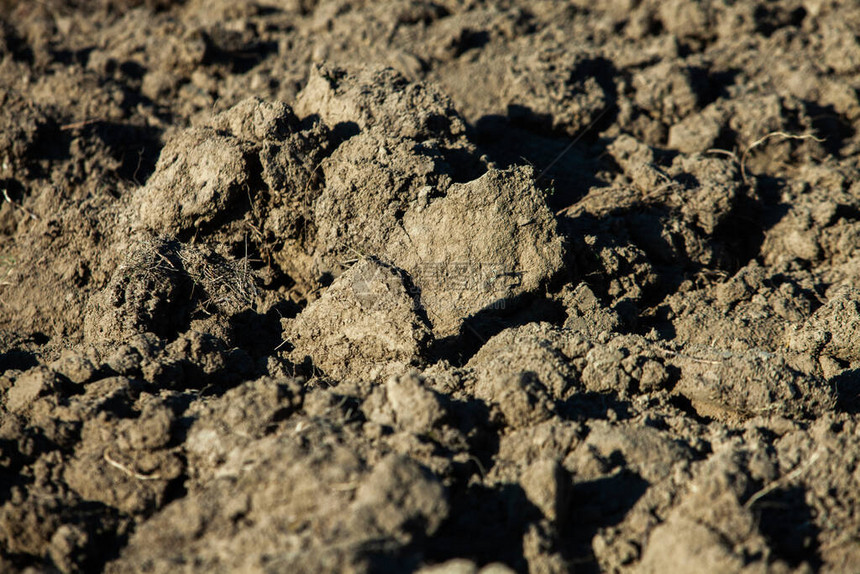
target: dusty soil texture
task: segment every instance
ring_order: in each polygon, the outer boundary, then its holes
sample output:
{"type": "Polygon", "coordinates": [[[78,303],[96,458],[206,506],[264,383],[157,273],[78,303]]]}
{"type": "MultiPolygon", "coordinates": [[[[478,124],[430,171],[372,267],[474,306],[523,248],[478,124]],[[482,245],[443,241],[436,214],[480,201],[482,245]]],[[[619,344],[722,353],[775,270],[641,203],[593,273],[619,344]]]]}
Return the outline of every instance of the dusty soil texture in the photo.
{"type": "Polygon", "coordinates": [[[829,573],[860,571],[860,4],[845,0],[569,0],[367,0],[0,0],[0,572],[217,573],[419,572],[429,574],[582,572],[829,573]]]}

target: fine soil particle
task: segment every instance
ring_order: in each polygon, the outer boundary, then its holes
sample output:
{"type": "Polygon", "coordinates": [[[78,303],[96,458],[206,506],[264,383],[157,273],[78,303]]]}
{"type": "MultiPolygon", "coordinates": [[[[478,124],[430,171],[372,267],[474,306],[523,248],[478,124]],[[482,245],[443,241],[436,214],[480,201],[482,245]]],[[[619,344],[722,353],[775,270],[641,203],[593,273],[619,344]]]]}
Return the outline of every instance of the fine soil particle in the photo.
{"type": "Polygon", "coordinates": [[[860,6],[828,0],[405,1],[285,0],[101,0],[0,2],[0,572],[419,572],[423,574],[508,574],[514,572],[856,572],[860,568],[860,6]]]}

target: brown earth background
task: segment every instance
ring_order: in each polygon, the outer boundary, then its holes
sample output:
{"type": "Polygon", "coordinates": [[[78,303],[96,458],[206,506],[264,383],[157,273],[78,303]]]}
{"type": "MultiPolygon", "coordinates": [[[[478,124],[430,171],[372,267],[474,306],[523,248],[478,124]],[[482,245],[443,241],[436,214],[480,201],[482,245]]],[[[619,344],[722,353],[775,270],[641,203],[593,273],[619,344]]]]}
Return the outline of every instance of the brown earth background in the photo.
{"type": "Polygon", "coordinates": [[[374,1],[236,0],[1,0],[0,16],[0,572],[411,572],[455,574],[522,572],[858,572],[860,559],[860,4],[847,0],[374,1]]]}

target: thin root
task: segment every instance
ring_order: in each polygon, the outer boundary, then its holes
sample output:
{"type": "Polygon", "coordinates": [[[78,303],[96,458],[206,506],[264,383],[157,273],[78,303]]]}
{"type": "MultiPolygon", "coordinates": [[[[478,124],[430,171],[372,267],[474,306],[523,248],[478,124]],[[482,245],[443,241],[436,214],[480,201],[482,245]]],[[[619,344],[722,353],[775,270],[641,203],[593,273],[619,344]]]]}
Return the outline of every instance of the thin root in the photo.
{"type": "Polygon", "coordinates": [[[821,454],[821,450],[817,450],[808,460],[800,464],[789,473],[771,482],[749,498],[744,505],[744,509],[750,509],[757,501],[783,486],[789,484],[801,475],[808,468],[817,461],[821,454]]]}
{"type": "Polygon", "coordinates": [[[107,449],[103,452],[103,457],[106,462],[112,466],[118,469],[127,475],[142,481],[147,480],[165,480],[160,474],[142,474],[133,470],[113,459],[109,454],[107,449]]]}
{"type": "Polygon", "coordinates": [[[39,217],[34,213],[22,205],[19,204],[12,200],[8,194],[8,190],[4,188],[2,191],[2,193],[4,200],[15,208],[19,209],[22,211],[32,219],[38,221],[39,217]]]}
{"type": "Polygon", "coordinates": [[[748,183],[746,168],[746,161],[750,152],[754,149],[762,145],[770,139],[777,137],[782,139],[801,140],[805,140],[810,139],[819,143],[825,142],[824,140],[812,134],[791,134],[780,131],[775,131],[767,134],[754,142],[744,150],[740,160],[741,174],[744,182],[748,183]]]}

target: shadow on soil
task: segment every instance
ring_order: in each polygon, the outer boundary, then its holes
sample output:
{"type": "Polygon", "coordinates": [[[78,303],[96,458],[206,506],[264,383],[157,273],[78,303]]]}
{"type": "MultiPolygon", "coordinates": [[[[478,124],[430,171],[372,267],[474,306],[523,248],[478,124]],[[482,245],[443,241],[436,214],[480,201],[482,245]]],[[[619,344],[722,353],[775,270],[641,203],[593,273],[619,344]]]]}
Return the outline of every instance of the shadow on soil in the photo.
{"type": "Polygon", "coordinates": [[[436,341],[430,351],[431,363],[443,358],[456,366],[464,366],[488,340],[506,329],[520,326],[535,322],[545,322],[561,325],[566,317],[566,311],[560,302],[542,298],[521,298],[509,300],[501,300],[476,313],[465,321],[458,334],[436,341]]]}
{"type": "Polygon", "coordinates": [[[480,564],[502,562],[519,572],[527,572],[527,563],[523,551],[523,538],[529,525],[541,516],[540,510],[528,500],[522,488],[516,484],[507,484],[494,489],[479,485],[471,485],[453,492],[450,498],[452,508],[458,509],[456,514],[450,518],[439,533],[426,544],[426,556],[434,562],[441,562],[449,559],[468,557],[480,564]]]}
{"type": "Polygon", "coordinates": [[[847,370],[831,379],[830,382],[836,390],[838,400],[837,406],[841,411],[852,414],[856,414],[860,413],[860,369],[847,370]]]}
{"type": "Polygon", "coordinates": [[[623,462],[618,460],[620,470],[615,474],[589,481],[574,484],[571,496],[573,504],[568,514],[573,517],[562,532],[560,550],[566,561],[574,567],[577,573],[596,573],[601,571],[592,551],[592,541],[601,530],[618,524],[649,487],[649,483],[639,475],[623,469],[623,462]]]}
{"type": "Polygon", "coordinates": [[[822,563],[819,555],[818,542],[819,529],[816,527],[811,509],[805,501],[805,488],[797,486],[782,490],[777,490],[757,501],[755,507],[759,524],[759,529],[777,555],[795,567],[806,561],[816,572],[822,563]]]}

